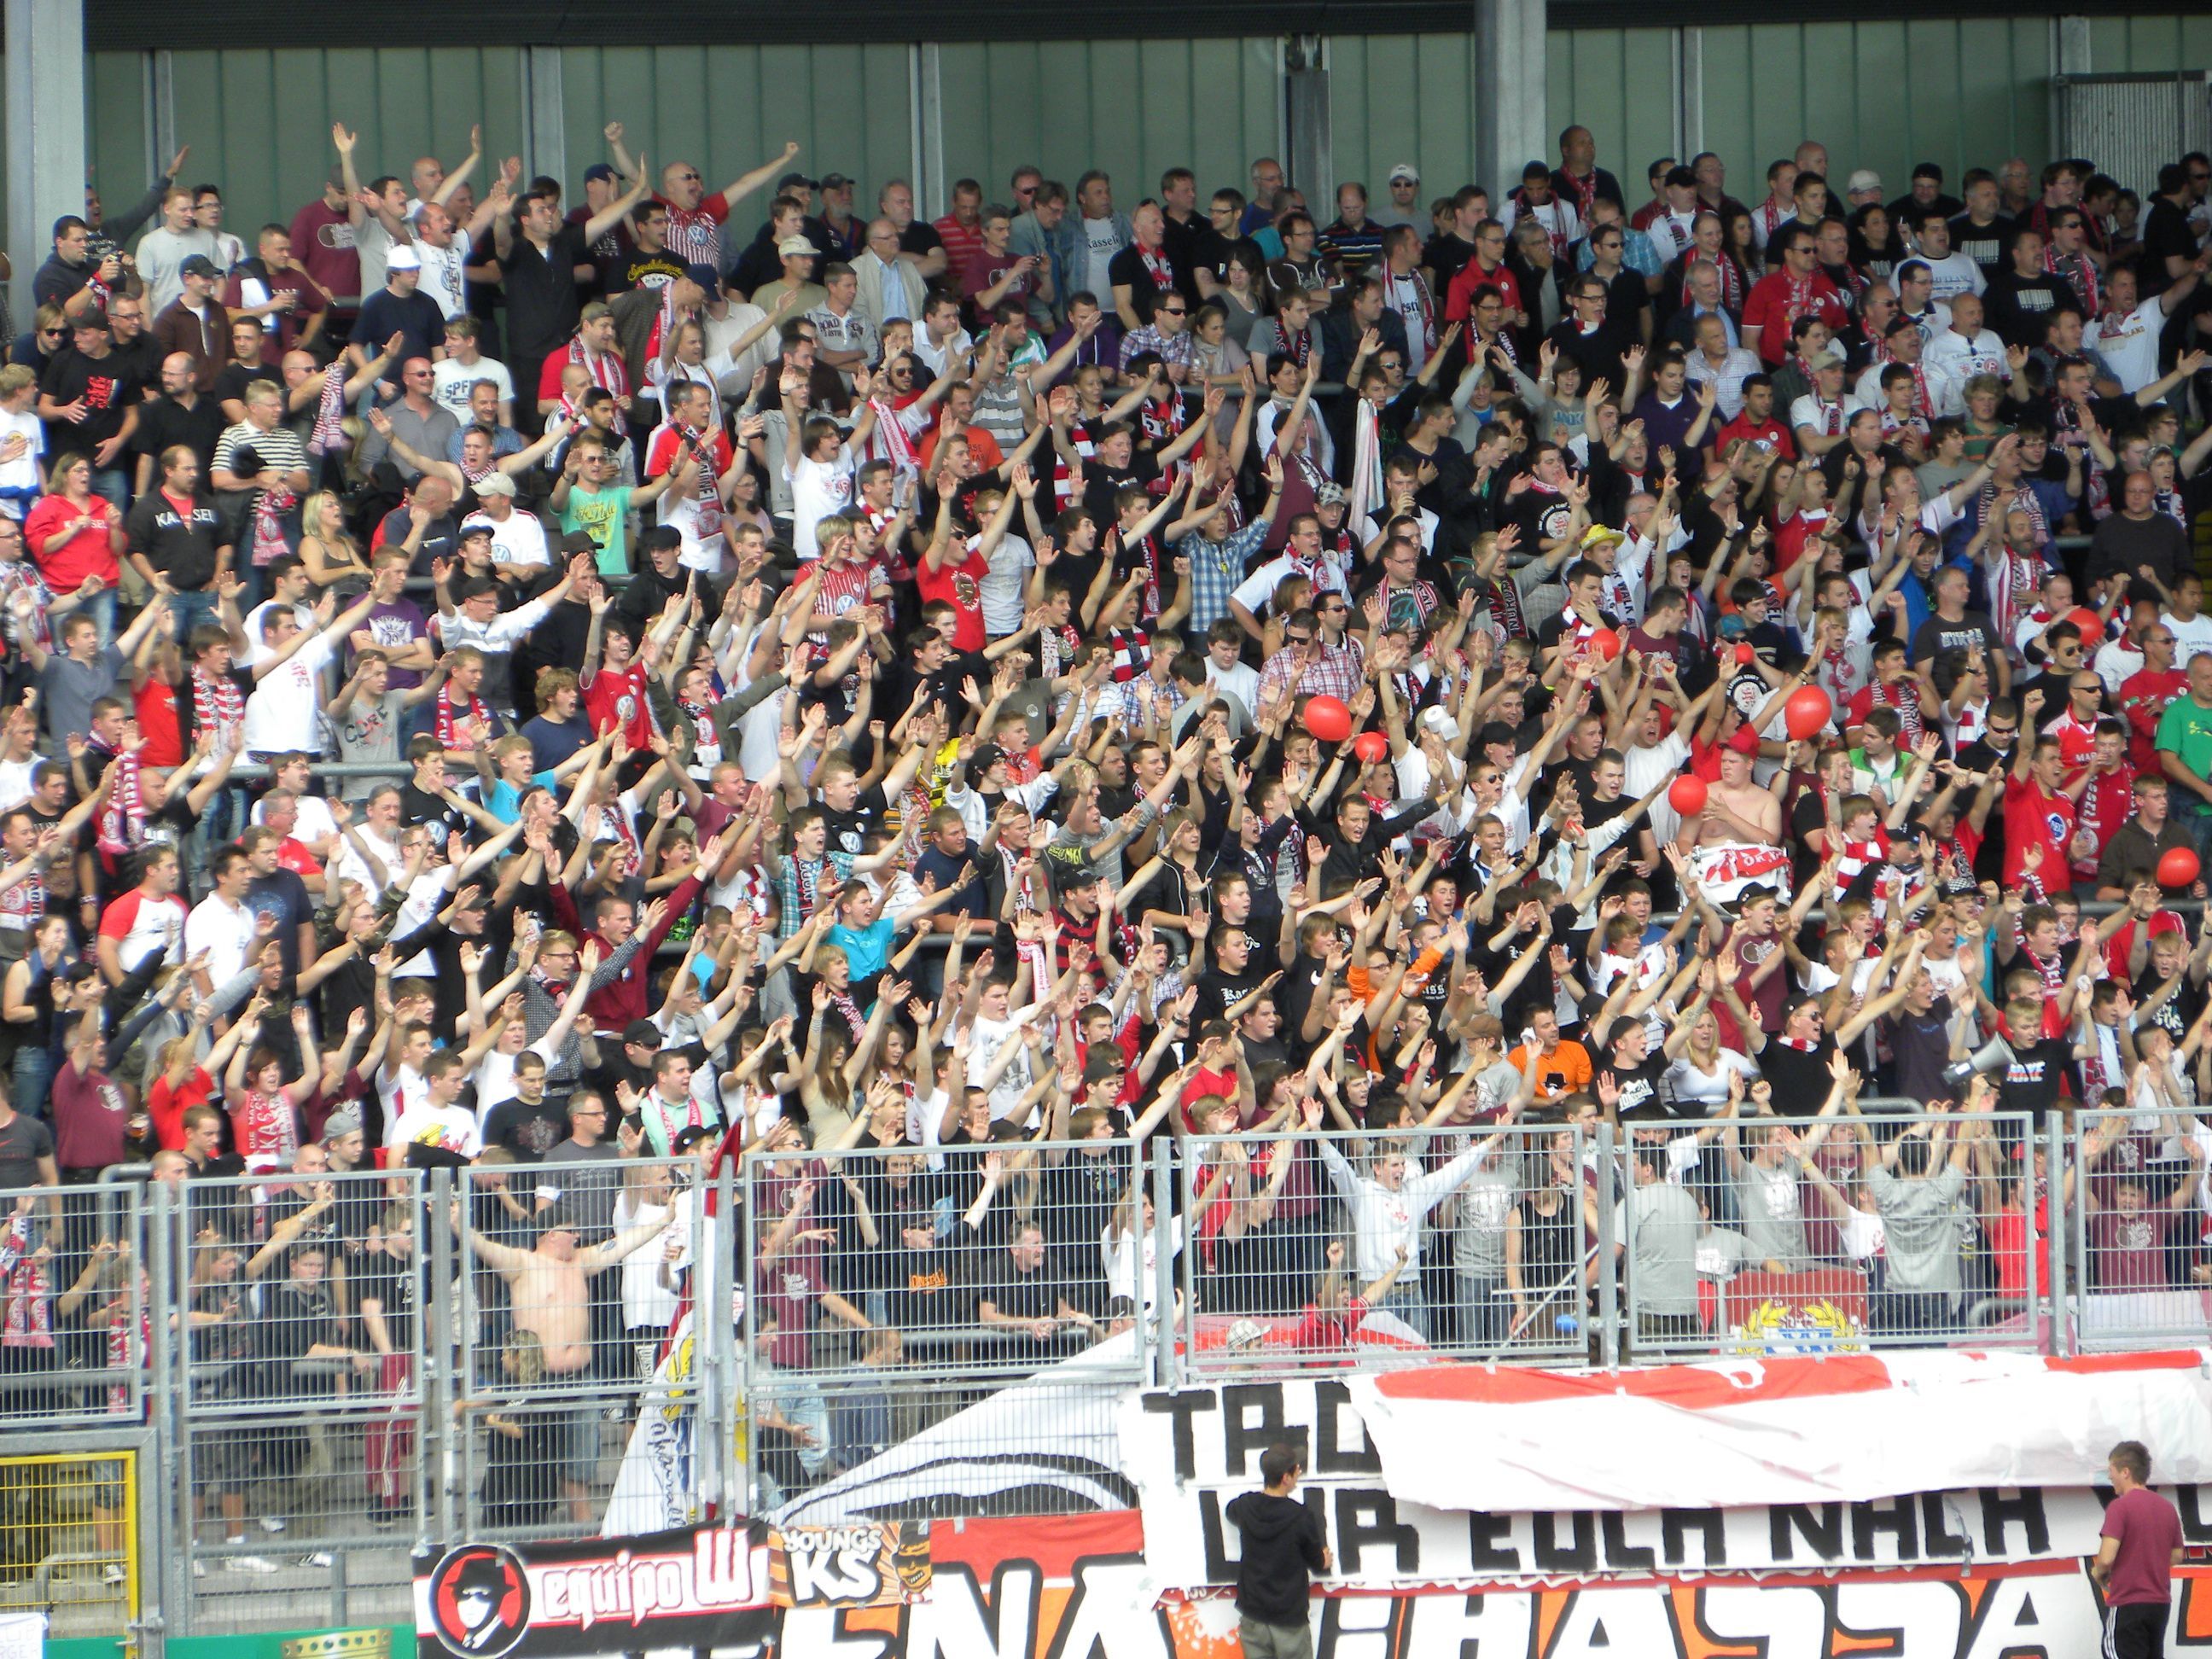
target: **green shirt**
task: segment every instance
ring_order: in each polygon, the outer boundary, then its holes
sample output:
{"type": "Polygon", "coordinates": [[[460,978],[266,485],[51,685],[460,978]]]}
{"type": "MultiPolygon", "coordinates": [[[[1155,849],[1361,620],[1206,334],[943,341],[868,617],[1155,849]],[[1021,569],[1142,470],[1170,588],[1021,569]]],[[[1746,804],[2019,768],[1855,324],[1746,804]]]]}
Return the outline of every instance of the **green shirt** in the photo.
{"type": "Polygon", "coordinates": [[[597,547],[597,566],[601,575],[629,574],[626,541],[631,488],[617,485],[596,493],[572,483],[561,518],[563,533],[587,532],[597,547]]]}
{"type": "MultiPolygon", "coordinates": [[[[2177,755],[2183,766],[2200,779],[2212,779],[2212,708],[2201,707],[2191,695],[2185,694],[2169,704],[2160,717],[2156,729],[2155,749],[2177,755]]],[[[2201,813],[2212,812],[2212,805],[2193,792],[2181,793],[2178,805],[2185,805],[2201,813]]]]}

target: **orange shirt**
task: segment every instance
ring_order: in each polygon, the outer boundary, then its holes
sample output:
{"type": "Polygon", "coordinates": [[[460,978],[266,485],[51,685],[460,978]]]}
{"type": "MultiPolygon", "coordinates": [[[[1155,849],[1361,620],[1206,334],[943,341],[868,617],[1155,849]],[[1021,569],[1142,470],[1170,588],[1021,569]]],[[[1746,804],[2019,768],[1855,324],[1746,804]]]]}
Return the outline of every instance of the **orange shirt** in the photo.
{"type": "MultiPolygon", "coordinates": [[[[1536,1089],[1539,1098],[1548,1101],[1590,1088],[1594,1079],[1594,1067],[1586,1049],[1577,1042],[1562,1038],[1555,1050],[1538,1060],[1536,1089]]],[[[1528,1064],[1525,1045],[1517,1047],[1506,1056],[1508,1063],[1525,1074],[1528,1064]]]]}

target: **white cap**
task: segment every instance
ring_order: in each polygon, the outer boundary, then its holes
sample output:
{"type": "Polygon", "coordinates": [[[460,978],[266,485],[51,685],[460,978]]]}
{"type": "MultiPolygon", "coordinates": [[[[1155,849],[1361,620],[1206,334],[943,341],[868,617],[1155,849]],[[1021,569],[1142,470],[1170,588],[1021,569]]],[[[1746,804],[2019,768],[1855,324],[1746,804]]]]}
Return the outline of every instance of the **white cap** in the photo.
{"type": "Polygon", "coordinates": [[[410,245],[393,244],[387,252],[386,261],[387,270],[419,270],[422,266],[420,258],[410,245]]]}
{"type": "Polygon", "coordinates": [[[1419,175],[1416,168],[1410,163],[1400,163],[1393,167],[1387,177],[1387,182],[1394,183],[1402,179],[1419,183],[1419,175]]]}

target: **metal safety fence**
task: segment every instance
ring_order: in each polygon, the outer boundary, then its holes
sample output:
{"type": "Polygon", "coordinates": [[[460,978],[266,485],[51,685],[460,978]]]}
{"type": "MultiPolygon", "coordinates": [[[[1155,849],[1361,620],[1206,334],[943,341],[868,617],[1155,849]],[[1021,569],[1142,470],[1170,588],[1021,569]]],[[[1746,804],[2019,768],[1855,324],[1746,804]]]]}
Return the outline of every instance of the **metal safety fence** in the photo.
{"type": "Polygon", "coordinates": [[[0,1194],[0,1609],[45,1612],[56,1634],[203,1633],[407,1619],[409,1553],[435,1543],[647,1529],[721,1512],[827,1522],[867,1514],[1027,1513],[1128,1499],[1117,1473],[1118,1411],[1135,1387],[1449,1358],[1554,1366],[1936,1345],[2079,1350],[2204,1341],[2212,1331],[2205,1178],[2212,1124],[2194,1107],[2034,1121],[2017,1112],[1916,1113],[1615,1126],[1553,1123],[1039,1143],[990,1139],[882,1151],[759,1152],[716,1170],[697,1157],[203,1180],[0,1194]]]}

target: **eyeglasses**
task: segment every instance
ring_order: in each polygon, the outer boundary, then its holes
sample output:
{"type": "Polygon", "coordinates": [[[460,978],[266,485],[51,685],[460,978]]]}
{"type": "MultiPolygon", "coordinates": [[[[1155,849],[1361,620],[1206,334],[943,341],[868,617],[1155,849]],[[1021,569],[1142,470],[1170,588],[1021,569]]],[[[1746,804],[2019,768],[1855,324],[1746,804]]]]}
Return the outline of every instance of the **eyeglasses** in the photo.
{"type": "Polygon", "coordinates": [[[1180,317],[1187,314],[1187,307],[1163,307],[1155,308],[1157,314],[1180,317]]]}
{"type": "Polygon", "coordinates": [[[1989,737],[2008,737],[2016,735],[2019,728],[2015,726],[1999,726],[1993,724],[1985,728],[1989,737]]]}
{"type": "Polygon", "coordinates": [[[1313,635],[1293,635],[1286,634],[1285,637],[1287,644],[1294,646],[1304,646],[1311,643],[1314,638],[1313,635]]]}
{"type": "Polygon", "coordinates": [[[678,182],[700,182],[702,176],[695,171],[680,173],[678,177],[678,182]]]}

